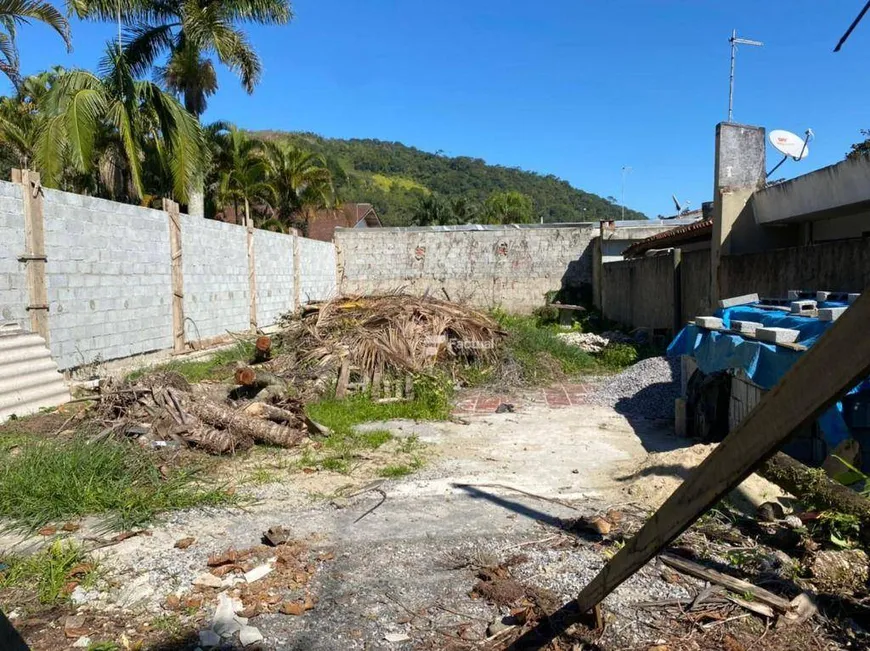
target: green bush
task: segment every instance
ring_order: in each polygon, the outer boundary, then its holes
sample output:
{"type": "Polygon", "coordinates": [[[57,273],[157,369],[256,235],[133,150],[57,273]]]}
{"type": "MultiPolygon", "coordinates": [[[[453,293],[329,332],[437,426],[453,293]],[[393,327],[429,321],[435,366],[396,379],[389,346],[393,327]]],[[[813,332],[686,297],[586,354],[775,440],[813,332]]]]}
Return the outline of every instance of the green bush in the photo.
{"type": "Polygon", "coordinates": [[[634,364],[638,359],[638,351],[633,345],[622,343],[609,344],[600,354],[599,359],[602,365],[611,368],[623,368],[634,364]]]}

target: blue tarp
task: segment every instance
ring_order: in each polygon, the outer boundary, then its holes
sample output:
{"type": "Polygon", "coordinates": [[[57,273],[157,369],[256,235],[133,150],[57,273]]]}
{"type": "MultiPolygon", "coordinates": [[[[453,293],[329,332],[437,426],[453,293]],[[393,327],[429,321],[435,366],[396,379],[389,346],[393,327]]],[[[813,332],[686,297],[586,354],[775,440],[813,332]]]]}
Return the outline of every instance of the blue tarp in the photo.
{"type": "MultiPolygon", "coordinates": [[[[773,388],[803,353],[782,347],[744,338],[738,335],[706,330],[690,324],[681,330],[669,346],[667,352],[669,357],[687,355],[694,358],[700,370],[706,374],[729,369],[742,369],[754,383],[766,389],[773,388]]],[[[732,320],[761,322],[765,327],[778,327],[794,329],[800,332],[797,343],[811,347],[832,323],[779,311],[762,309],[748,305],[717,310],[716,315],[722,319],[725,327],[730,329],[732,320]]],[[[837,404],[819,418],[819,423],[829,446],[833,447],[851,436],[843,419],[841,402],[837,404]]],[[[844,307],[844,303],[821,303],[821,307],[844,307]]]]}

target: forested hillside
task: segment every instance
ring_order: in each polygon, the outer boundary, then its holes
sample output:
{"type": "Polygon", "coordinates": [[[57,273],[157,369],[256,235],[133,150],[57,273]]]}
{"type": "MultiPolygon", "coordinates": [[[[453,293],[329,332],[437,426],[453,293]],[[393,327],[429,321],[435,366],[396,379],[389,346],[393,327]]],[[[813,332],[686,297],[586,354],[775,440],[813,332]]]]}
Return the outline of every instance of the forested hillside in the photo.
{"type": "MultiPolygon", "coordinates": [[[[616,203],[575,188],[559,178],[496,165],[488,165],[483,160],[466,157],[449,157],[425,152],[402,144],[366,139],[327,139],[314,134],[262,131],[251,134],[266,140],[290,140],[302,148],[322,154],[333,174],[337,193],[342,202],[369,202],[374,204],[385,225],[406,225],[423,197],[433,193],[449,201],[462,197],[481,204],[494,192],[519,191],[532,199],[536,216],[547,222],[574,222],[621,218],[621,209],[616,203]]],[[[644,219],[646,215],[626,208],[625,219],[644,219]]]]}

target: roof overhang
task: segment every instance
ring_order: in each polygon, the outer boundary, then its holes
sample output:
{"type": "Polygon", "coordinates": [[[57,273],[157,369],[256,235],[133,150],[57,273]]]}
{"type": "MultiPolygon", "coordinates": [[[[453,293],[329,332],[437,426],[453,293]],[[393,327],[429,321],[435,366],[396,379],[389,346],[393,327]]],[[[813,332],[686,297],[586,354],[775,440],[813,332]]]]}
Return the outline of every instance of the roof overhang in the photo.
{"type": "Polygon", "coordinates": [[[845,161],[778,184],[767,187],[753,194],[752,205],[757,223],[761,225],[770,225],[816,221],[854,214],[870,209],[870,158],[864,157],[845,161]]]}

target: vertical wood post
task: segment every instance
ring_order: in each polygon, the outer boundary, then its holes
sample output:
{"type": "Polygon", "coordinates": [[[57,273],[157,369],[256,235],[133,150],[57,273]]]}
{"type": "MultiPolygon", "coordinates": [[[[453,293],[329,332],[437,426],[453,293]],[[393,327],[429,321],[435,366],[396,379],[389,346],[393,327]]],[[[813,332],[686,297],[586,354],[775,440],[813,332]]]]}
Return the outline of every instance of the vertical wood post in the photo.
{"type": "Polygon", "coordinates": [[[293,239],[293,266],[294,288],[293,306],[295,312],[300,306],[301,284],[301,271],[300,248],[299,236],[298,232],[294,228],[293,239]]]}
{"type": "Polygon", "coordinates": [[[29,313],[31,330],[39,334],[49,343],[49,310],[46,285],[46,264],[47,260],[44,243],[44,219],[43,196],[39,173],[26,169],[22,170],[12,169],[12,180],[22,186],[22,192],[25,232],[25,252],[18,259],[25,264],[28,287],[29,299],[26,309],[29,313]]]}
{"type": "Polygon", "coordinates": [[[672,251],[673,273],[673,331],[674,335],[679,332],[682,327],[682,280],[681,265],[682,257],[680,248],[674,248],[672,251]]]}
{"type": "Polygon", "coordinates": [[[163,198],[163,210],[167,213],[169,222],[169,235],[171,262],[173,333],[173,349],[175,353],[181,353],[185,351],[183,268],[181,229],[179,205],[174,201],[163,198]]]}
{"type": "Polygon", "coordinates": [[[250,300],[249,301],[249,324],[252,331],[257,331],[257,298],[256,275],[256,266],[254,240],[254,228],[249,219],[247,222],[247,253],[248,269],[249,291],[250,300]]]}

